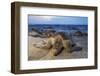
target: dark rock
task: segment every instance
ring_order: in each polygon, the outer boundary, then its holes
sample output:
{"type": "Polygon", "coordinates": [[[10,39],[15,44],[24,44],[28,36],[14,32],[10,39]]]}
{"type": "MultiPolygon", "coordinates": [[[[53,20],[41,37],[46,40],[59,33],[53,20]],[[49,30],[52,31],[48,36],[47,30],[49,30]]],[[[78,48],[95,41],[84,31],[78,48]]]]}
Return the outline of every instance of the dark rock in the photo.
{"type": "Polygon", "coordinates": [[[37,34],[42,34],[42,32],[41,32],[37,29],[35,28],[30,29],[32,30],[33,33],[33,31],[39,33],[37,34]]]}
{"type": "Polygon", "coordinates": [[[83,33],[84,37],[85,36],[89,35],[87,33],[83,33]]]}
{"type": "Polygon", "coordinates": [[[83,36],[83,33],[80,31],[76,31],[74,34],[74,36],[83,36]]]}

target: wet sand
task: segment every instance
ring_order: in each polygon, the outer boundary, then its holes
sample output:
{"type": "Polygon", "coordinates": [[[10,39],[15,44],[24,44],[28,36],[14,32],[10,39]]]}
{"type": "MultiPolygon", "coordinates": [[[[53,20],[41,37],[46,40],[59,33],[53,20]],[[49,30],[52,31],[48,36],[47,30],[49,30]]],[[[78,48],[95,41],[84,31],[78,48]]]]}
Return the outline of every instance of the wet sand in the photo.
{"type": "Polygon", "coordinates": [[[87,36],[81,37],[74,37],[73,39],[75,43],[79,46],[83,47],[83,49],[79,51],[74,51],[71,53],[69,53],[65,50],[64,50],[57,56],[53,56],[50,50],[44,49],[39,48],[34,46],[34,44],[38,43],[38,45],[41,45],[42,41],[43,40],[47,39],[45,38],[36,37],[28,36],[28,45],[29,43],[28,48],[28,60],[50,60],[54,59],[52,60],[57,59],[72,59],[83,58],[87,58],[88,57],[87,44],[87,36]]]}

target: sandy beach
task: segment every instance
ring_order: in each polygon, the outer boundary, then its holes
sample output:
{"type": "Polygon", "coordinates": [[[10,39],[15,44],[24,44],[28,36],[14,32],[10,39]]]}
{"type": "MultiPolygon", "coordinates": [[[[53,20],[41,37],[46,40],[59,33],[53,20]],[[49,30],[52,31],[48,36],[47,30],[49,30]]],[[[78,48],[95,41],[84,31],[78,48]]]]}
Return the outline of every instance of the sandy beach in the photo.
{"type": "Polygon", "coordinates": [[[87,36],[79,37],[73,37],[74,42],[78,45],[76,46],[81,46],[82,48],[82,50],[78,51],[74,51],[71,53],[69,53],[65,50],[62,51],[59,55],[55,56],[52,55],[50,50],[44,49],[39,48],[34,45],[36,44],[41,45],[42,41],[42,40],[46,40],[46,38],[36,37],[30,36],[29,34],[28,39],[28,60],[47,60],[62,59],[75,59],[79,58],[77,59],[82,58],[87,58],[88,56],[87,41],[87,36]]]}

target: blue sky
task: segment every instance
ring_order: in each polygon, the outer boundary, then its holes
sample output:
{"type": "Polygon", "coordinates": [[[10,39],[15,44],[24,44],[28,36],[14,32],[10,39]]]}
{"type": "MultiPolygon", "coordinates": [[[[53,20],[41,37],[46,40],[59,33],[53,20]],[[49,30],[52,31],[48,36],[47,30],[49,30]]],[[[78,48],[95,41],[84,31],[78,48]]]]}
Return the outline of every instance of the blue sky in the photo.
{"type": "Polygon", "coordinates": [[[88,23],[88,18],[87,17],[83,17],[71,16],[44,16],[40,15],[42,16],[29,15],[28,18],[28,24],[34,24],[32,25],[37,24],[64,24],[68,25],[66,24],[80,25],[87,25],[88,23]]]}

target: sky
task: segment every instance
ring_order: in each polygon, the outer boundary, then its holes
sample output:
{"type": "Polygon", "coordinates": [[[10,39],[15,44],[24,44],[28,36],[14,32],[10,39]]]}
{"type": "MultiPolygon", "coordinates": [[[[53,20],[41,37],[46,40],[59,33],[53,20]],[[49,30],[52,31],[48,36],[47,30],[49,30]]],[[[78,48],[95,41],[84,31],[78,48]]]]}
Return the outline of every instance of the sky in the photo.
{"type": "Polygon", "coordinates": [[[76,25],[87,25],[88,23],[88,17],[84,17],[70,16],[48,16],[36,15],[38,16],[34,15],[29,15],[28,18],[28,22],[29,26],[31,23],[31,25],[38,24],[60,24],[69,25],[67,24],[73,25],[71,24],[76,25]]]}

